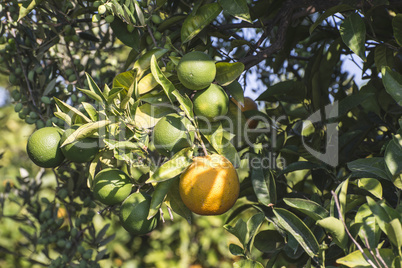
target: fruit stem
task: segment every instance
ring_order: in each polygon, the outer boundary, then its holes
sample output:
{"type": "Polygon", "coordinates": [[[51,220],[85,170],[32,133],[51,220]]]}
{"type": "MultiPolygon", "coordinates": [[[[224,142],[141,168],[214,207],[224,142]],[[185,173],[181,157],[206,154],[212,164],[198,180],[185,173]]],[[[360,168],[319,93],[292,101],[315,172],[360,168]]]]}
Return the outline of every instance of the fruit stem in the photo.
{"type": "Polygon", "coordinates": [[[198,127],[195,132],[195,136],[200,142],[202,148],[205,155],[206,156],[208,156],[209,155],[206,148],[204,143],[198,130],[198,127]]]}

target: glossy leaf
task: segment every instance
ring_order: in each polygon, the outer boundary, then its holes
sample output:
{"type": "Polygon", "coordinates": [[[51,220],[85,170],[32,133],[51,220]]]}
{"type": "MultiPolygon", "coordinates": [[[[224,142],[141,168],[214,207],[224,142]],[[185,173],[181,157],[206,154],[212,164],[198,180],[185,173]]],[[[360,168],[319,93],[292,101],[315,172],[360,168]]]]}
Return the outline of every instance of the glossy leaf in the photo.
{"type": "Polygon", "coordinates": [[[395,67],[394,66],[394,62],[395,60],[393,51],[387,46],[385,44],[381,44],[377,46],[376,45],[374,57],[375,66],[377,67],[377,71],[381,73],[382,68],[387,66],[391,68],[395,67]]]}
{"type": "Polygon", "coordinates": [[[186,148],[175,154],[170,160],[166,162],[155,171],[147,181],[149,183],[160,182],[168,180],[177,176],[180,174],[191,164],[193,152],[192,148],[186,148]]]}
{"type": "Polygon", "coordinates": [[[297,161],[299,162],[295,162],[291,163],[284,168],[283,170],[278,173],[278,176],[295,171],[300,170],[311,169],[319,167],[321,165],[312,162],[304,161],[297,161]]]}
{"type": "MultiPolygon", "coordinates": [[[[357,250],[341,258],[336,261],[338,264],[344,265],[348,267],[372,267],[369,262],[367,262],[362,253],[358,250],[357,250]]],[[[393,249],[391,249],[385,248],[377,250],[380,252],[378,252],[387,267],[391,267],[392,263],[393,260],[395,256],[392,250],[393,249]]],[[[364,252],[367,257],[373,262],[371,263],[376,263],[376,262],[370,253],[368,249],[364,249],[364,252]]]]}
{"type": "Polygon", "coordinates": [[[224,11],[237,18],[248,22],[253,23],[252,22],[248,6],[246,0],[218,0],[219,5],[220,4],[224,11]]]}
{"type": "Polygon", "coordinates": [[[217,62],[216,65],[216,75],[215,80],[222,86],[226,86],[230,84],[238,78],[244,70],[245,67],[243,63],[239,62],[232,63],[224,62],[217,62]]]}
{"type": "MultiPolygon", "coordinates": [[[[147,93],[155,88],[158,84],[158,83],[153,76],[152,73],[150,73],[146,75],[138,82],[138,86],[139,94],[141,95],[147,93]]],[[[166,77],[168,77],[167,75],[166,77]]]]}
{"type": "Polygon", "coordinates": [[[87,72],[86,75],[88,83],[89,89],[94,93],[99,96],[102,101],[99,102],[106,102],[105,96],[104,96],[102,92],[98,86],[92,78],[87,72]]]}
{"type": "Polygon", "coordinates": [[[264,205],[268,206],[276,203],[276,188],[275,179],[271,171],[266,169],[262,169],[262,164],[257,161],[262,159],[258,156],[253,156],[250,160],[251,172],[250,176],[252,181],[253,188],[259,202],[264,205]],[[259,164],[255,164],[258,162],[259,164]]]}
{"type": "Polygon", "coordinates": [[[54,98],[54,99],[57,105],[60,109],[63,112],[67,114],[71,117],[75,115],[76,116],[80,117],[83,121],[87,123],[91,122],[91,120],[89,118],[76,108],[62,101],[55,97],[54,98]]]}
{"type": "Polygon", "coordinates": [[[186,116],[192,121],[194,121],[193,104],[190,98],[185,94],[184,93],[184,97],[176,88],[172,93],[172,95],[176,98],[180,105],[180,109],[185,112],[186,116]]]}
{"type": "Polygon", "coordinates": [[[247,231],[246,244],[246,248],[248,252],[252,252],[251,251],[254,241],[255,236],[257,232],[261,226],[264,221],[265,217],[264,213],[256,213],[258,214],[254,214],[247,222],[247,231]]]}
{"type": "Polygon", "coordinates": [[[260,263],[256,261],[248,259],[241,259],[243,260],[236,261],[233,265],[234,268],[263,268],[264,266],[260,263]]]}
{"type": "Polygon", "coordinates": [[[83,102],[81,103],[84,109],[87,113],[92,121],[97,121],[98,119],[98,112],[94,105],[86,102],[83,102]]]}
{"type": "Polygon", "coordinates": [[[373,178],[362,178],[358,180],[358,187],[364,189],[368,191],[376,197],[380,199],[382,198],[383,190],[381,183],[377,180],[373,178]]]}
{"type": "Polygon", "coordinates": [[[155,216],[158,212],[165,198],[171,187],[175,181],[179,179],[179,177],[175,177],[175,178],[160,182],[156,185],[155,190],[152,195],[152,199],[151,199],[149,211],[147,219],[150,219],[155,216]]]}
{"type": "Polygon", "coordinates": [[[195,14],[191,13],[185,20],[182,25],[181,32],[181,37],[182,43],[188,42],[194,38],[197,35],[207,26],[214,21],[217,16],[221,13],[222,9],[218,3],[209,3],[211,4],[206,4],[202,6],[197,10],[195,14]]]}
{"type": "Polygon", "coordinates": [[[130,33],[127,29],[127,24],[118,17],[116,15],[113,21],[110,25],[113,31],[113,34],[124,44],[136,50],[137,52],[140,51],[140,36],[138,30],[136,29],[130,33]]]}
{"type": "Polygon", "coordinates": [[[392,21],[393,31],[395,39],[398,44],[398,45],[402,47],[402,14],[396,14],[392,21]]]}
{"type": "Polygon", "coordinates": [[[377,222],[376,218],[372,213],[367,203],[366,203],[359,207],[359,208],[356,214],[355,219],[355,224],[361,224],[361,226],[359,232],[359,236],[364,242],[367,238],[367,240],[371,248],[376,248],[378,245],[380,240],[381,232],[377,222]]]}
{"type": "Polygon", "coordinates": [[[25,17],[27,15],[38,5],[42,2],[44,1],[42,0],[33,0],[29,1],[25,1],[20,7],[19,10],[19,14],[18,21],[25,17]]]}
{"type": "Polygon", "coordinates": [[[399,105],[402,106],[402,89],[401,91],[402,85],[402,75],[397,72],[393,71],[388,67],[383,67],[382,69],[382,73],[383,79],[382,79],[384,86],[386,90],[399,105]]]}
{"type": "Polygon", "coordinates": [[[129,105],[130,100],[135,100],[137,95],[138,95],[138,90],[137,79],[135,76],[134,80],[129,87],[127,93],[123,98],[121,101],[120,105],[120,109],[122,109],[123,110],[128,108],[128,103],[129,105]]]}
{"type": "Polygon", "coordinates": [[[136,76],[136,69],[133,69],[119,74],[113,79],[113,83],[112,88],[116,88],[121,87],[125,89],[125,90],[129,90],[130,87],[135,80],[136,76]]]}
{"type": "Polygon", "coordinates": [[[134,120],[137,126],[141,128],[150,128],[154,127],[159,120],[164,116],[175,111],[170,105],[168,106],[163,104],[159,105],[153,105],[146,103],[136,108],[134,120]]]}
{"type": "Polygon", "coordinates": [[[343,41],[352,51],[362,59],[366,61],[365,51],[366,29],[364,21],[361,16],[357,13],[353,13],[353,14],[345,18],[345,19],[340,26],[340,34],[343,41]]]}
{"type": "Polygon", "coordinates": [[[166,197],[166,204],[176,213],[185,219],[190,225],[192,221],[192,213],[184,204],[180,196],[179,188],[179,184],[180,180],[175,180],[172,184],[166,197]]]}
{"type": "Polygon", "coordinates": [[[402,188],[402,184],[400,183],[400,179],[402,175],[402,139],[400,134],[396,134],[393,138],[388,144],[385,151],[384,160],[388,170],[393,177],[392,179],[394,183],[394,185],[401,189],[402,188]]]}
{"type": "Polygon", "coordinates": [[[134,63],[133,68],[137,70],[137,75],[140,79],[142,77],[144,73],[150,66],[152,56],[155,56],[156,59],[158,59],[164,55],[167,51],[170,51],[167,49],[151,49],[145,53],[134,63]]]}
{"type": "Polygon", "coordinates": [[[244,92],[242,87],[238,81],[233,81],[233,82],[226,86],[225,87],[225,88],[236,101],[241,105],[245,104],[244,103],[244,92]]]}
{"type": "Polygon", "coordinates": [[[321,219],[316,222],[317,225],[323,228],[328,232],[330,233],[334,240],[337,245],[342,249],[346,248],[348,240],[348,236],[346,232],[343,224],[338,218],[332,217],[326,217],[328,218],[321,219]]]}
{"type": "Polygon", "coordinates": [[[327,210],[317,203],[311,200],[304,199],[298,198],[284,198],[283,201],[289,206],[296,209],[301,212],[312,218],[312,219],[316,221],[325,218],[329,216],[329,212],[327,210]]]}
{"type": "Polygon", "coordinates": [[[237,256],[245,256],[243,248],[235,244],[230,244],[229,246],[229,250],[232,255],[237,256]]]}
{"type": "Polygon", "coordinates": [[[336,217],[341,213],[344,219],[345,217],[346,209],[347,193],[349,181],[349,179],[347,179],[340,184],[338,186],[334,191],[338,198],[339,205],[340,211],[338,211],[338,209],[336,205],[334,197],[332,196],[330,204],[330,216],[335,217],[336,217]]]}
{"type": "Polygon", "coordinates": [[[64,121],[67,125],[71,126],[73,124],[72,119],[69,115],[60,111],[56,111],[55,113],[54,111],[54,117],[55,115],[58,119],[59,118],[64,121]]]}
{"type": "Polygon", "coordinates": [[[345,4],[341,4],[330,8],[325,11],[315,22],[310,28],[309,30],[310,34],[315,30],[317,26],[318,26],[327,18],[337,13],[346,11],[350,10],[354,10],[355,8],[349,5],[345,4]]]}
{"type": "Polygon", "coordinates": [[[279,82],[271,86],[269,86],[267,90],[261,93],[257,100],[264,101],[275,101],[279,100],[288,101],[299,101],[304,99],[306,94],[306,88],[303,82],[291,80],[279,82]]]}
{"type": "Polygon", "coordinates": [[[248,232],[247,228],[247,224],[241,219],[240,219],[236,222],[235,226],[228,225],[228,224],[223,226],[226,230],[238,238],[243,247],[246,247],[247,232],[248,232]]]}
{"type": "Polygon", "coordinates": [[[156,58],[153,54],[151,60],[151,71],[154,78],[162,87],[166,95],[169,99],[172,104],[174,100],[174,97],[172,93],[176,90],[173,84],[162,72],[159,67],[157,63],[156,58]]]}
{"type": "Polygon", "coordinates": [[[371,158],[366,158],[358,159],[348,163],[347,165],[350,170],[357,176],[363,177],[380,178],[388,180],[392,180],[391,179],[388,175],[385,169],[385,165],[384,160],[382,157],[373,157],[371,158]]]}
{"type": "Polygon", "coordinates": [[[60,147],[62,147],[73,142],[90,136],[99,131],[99,129],[103,128],[112,123],[108,120],[101,120],[103,121],[92,122],[79,126],[79,128],[74,131],[63,143],[60,147]]]}
{"type": "Polygon", "coordinates": [[[278,220],[279,225],[287,232],[293,236],[298,242],[309,256],[313,258],[315,257],[319,250],[319,245],[315,237],[311,231],[304,222],[300,220],[297,216],[287,210],[280,208],[274,208],[273,211],[278,220]]]}

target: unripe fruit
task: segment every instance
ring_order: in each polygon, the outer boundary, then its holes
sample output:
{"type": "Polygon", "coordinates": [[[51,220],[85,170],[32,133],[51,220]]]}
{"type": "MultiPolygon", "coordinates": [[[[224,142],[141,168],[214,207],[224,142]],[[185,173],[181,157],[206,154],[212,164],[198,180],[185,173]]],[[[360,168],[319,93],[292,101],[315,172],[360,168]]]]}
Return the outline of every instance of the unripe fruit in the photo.
{"type": "Polygon", "coordinates": [[[76,81],[77,78],[75,74],[73,74],[69,76],[68,79],[69,82],[73,82],[76,81]]]}
{"type": "Polygon", "coordinates": [[[17,83],[17,78],[15,74],[13,73],[11,73],[9,77],[9,80],[10,84],[14,85],[15,84],[17,83]]]}
{"type": "Polygon", "coordinates": [[[162,34],[158,31],[157,30],[154,34],[154,38],[157,40],[161,40],[162,36],[162,34]]]}
{"type": "Polygon", "coordinates": [[[106,13],[107,9],[105,5],[100,5],[98,8],[98,13],[101,14],[101,15],[106,13]]]}
{"type": "Polygon", "coordinates": [[[50,98],[46,96],[42,96],[41,98],[41,102],[45,104],[50,104],[51,102],[50,98]]]}
{"type": "Polygon", "coordinates": [[[80,40],[79,36],[77,35],[73,35],[72,37],[72,41],[75,42],[79,42],[80,40]]]}
{"type": "Polygon", "coordinates": [[[41,119],[37,120],[35,124],[37,129],[41,129],[41,128],[45,127],[45,123],[41,120],[39,120],[41,119]]]}
{"type": "Polygon", "coordinates": [[[38,66],[35,70],[36,73],[39,74],[43,72],[43,68],[40,66],[38,66]]]}
{"type": "Polygon", "coordinates": [[[22,74],[22,69],[19,67],[17,67],[14,71],[15,75],[17,75],[18,76],[22,74]]]}
{"type": "Polygon", "coordinates": [[[32,69],[30,72],[29,70],[28,76],[28,80],[32,82],[34,81],[35,73],[34,69],[33,71],[32,69]]]}
{"type": "Polygon", "coordinates": [[[133,32],[133,31],[135,28],[133,25],[129,24],[127,25],[127,29],[130,33],[133,32]]]}
{"type": "Polygon", "coordinates": [[[14,107],[15,112],[18,112],[16,113],[20,112],[23,108],[23,104],[21,103],[17,103],[14,107]]]}
{"type": "Polygon", "coordinates": [[[155,14],[151,16],[151,18],[152,22],[156,24],[160,24],[162,21],[162,19],[157,15],[155,14]]]}
{"type": "Polygon", "coordinates": [[[30,118],[35,119],[37,119],[38,118],[38,114],[35,112],[31,111],[29,114],[30,118]]]}
{"type": "Polygon", "coordinates": [[[106,15],[105,21],[109,23],[112,23],[114,20],[114,15],[108,15],[107,17],[106,15]]]}

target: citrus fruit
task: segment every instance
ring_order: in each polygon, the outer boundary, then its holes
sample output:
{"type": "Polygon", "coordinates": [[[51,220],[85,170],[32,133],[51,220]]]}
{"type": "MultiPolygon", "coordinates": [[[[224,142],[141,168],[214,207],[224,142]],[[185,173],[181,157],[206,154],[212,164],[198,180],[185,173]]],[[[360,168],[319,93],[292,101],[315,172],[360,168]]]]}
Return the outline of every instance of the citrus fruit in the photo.
{"type": "Polygon", "coordinates": [[[108,168],[101,171],[95,176],[92,190],[95,198],[104,204],[109,205],[115,205],[120,203],[130,195],[132,187],[132,182],[130,178],[127,174],[123,172],[118,169],[112,168],[108,168]]]}
{"type": "Polygon", "coordinates": [[[191,146],[193,142],[194,138],[194,132],[188,130],[191,126],[191,122],[186,118],[174,113],[171,113],[160,119],[155,126],[153,130],[153,142],[156,150],[161,154],[165,156],[170,156],[184,148],[191,146]]]}
{"type": "MultiPolygon", "coordinates": [[[[232,100],[241,110],[243,112],[254,110],[258,110],[258,106],[256,102],[249,97],[246,97],[245,96],[243,105],[239,104],[233,97],[232,100]]],[[[258,123],[258,120],[248,119],[247,122],[248,127],[252,129],[254,129],[257,127],[258,123]]]]}
{"type": "Polygon", "coordinates": [[[227,212],[235,203],[239,194],[240,186],[238,176],[234,167],[228,159],[221,155],[215,154],[199,157],[194,157],[192,164],[184,171],[180,177],[179,191],[183,203],[193,212],[202,215],[217,215],[227,212]]]}
{"type": "Polygon", "coordinates": [[[61,143],[62,130],[52,127],[46,127],[35,131],[29,138],[27,144],[27,152],[30,159],[37,165],[41,167],[49,168],[53,168],[59,166],[62,162],[64,160],[64,156],[60,148],[61,143]]]}
{"type": "Polygon", "coordinates": [[[177,67],[177,72],[178,78],[183,85],[189,89],[194,90],[198,90],[203,89],[207,87],[212,83],[215,78],[216,72],[216,68],[215,63],[210,56],[202,52],[198,51],[194,51],[186,54],[181,58],[177,67]]]}
{"type": "MultiPolygon", "coordinates": [[[[99,150],[99,141],[95,138],[90,138],[89,137],[70,143],[62,147],[61,149],[66,159],[67,159],[73,162],[80,163],[84,163],[92,160],[99,150]]],[[[78,129],[78,126],[74,126],[64,131],[61,140],[62,145],[66,139],[72,134],[73,134],[76,129],[78,129]]]]}
{"type": "Polygon", "coordinates": [[[143,235],[149,233],[157,227],[159,217],[159,213],[152,218],[148,220],[147,217],[148,217],[151,199],[151,196],[145,193],[137,192],[130,195],[123,203],[120,208],[119,218],[121,223],[125,230],[134,235],[143,235]]]}
{"type": "Polygon", "coordinates": [[[199,117],[205,117],[206,119],[214,121],[217,120],[217,117],[226,115],[228,111],[229,101],[228,97],[224,90],[219,86],[215,84],[211,84],[206,90],[200,91],[195,94],[193,100],[194,114],[199,117]]]}

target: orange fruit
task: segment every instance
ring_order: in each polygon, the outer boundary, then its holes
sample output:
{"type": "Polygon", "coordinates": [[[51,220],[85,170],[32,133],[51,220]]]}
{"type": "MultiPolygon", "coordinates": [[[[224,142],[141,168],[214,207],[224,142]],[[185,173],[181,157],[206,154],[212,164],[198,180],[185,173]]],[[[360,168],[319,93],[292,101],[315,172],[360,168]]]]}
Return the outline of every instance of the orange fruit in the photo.
{"type": "Polygon", "coordinates": [[[157,227],[159,217],[159,213],[152,218],[148,220],[147,217],[148,217],[151,199],[151,196],[146,193],[137,192],[130,195],[123,203],[120,208],[119,216],[121,224],[125,230],[134,235],[143,235],[149,233],[157,227]]]}
{"type": "Polygon", "coordinates": [[[178,114],[173,113],[167,115],[159,120],[155,126],[153,130],[153,142],[156,150],[161,154],[165,156],[170,156],[183,149],[191,146],[194,140],[194,132],[188,130],[191,128],[191,124],[190,120],[185,117],[183,117],[178,114]]]}
{"type": "MultiPolygon", "coordinates": [[[[256,102],[249,97],[245,97],[244,100],[244,104],[242,105],[239,103],[233,98],[232,99],[233,102],[239,107],[242,112],[253,110],[258,110],[258,106],[256,102]]],[[[258,120],[248,119],[247,122],[248,127],[252,129],[254,129],[257,127],[258,123],[258,120]]]]}
{"type": "Polygon", "coordinates": [[[27,148],[26,148],[29,158],[37,165],[41,167],[48,168],[53,168],[58,166],[64,161],[64,156],[60,148],[61,142],[62,131],[60,129],[53,127],[46,127],[35,131],[29,138],[27,144],[27,148]]]}
{"type": "Polygon", "coordinates": [[[209,119],[207,120],[215,121],[219,119],[218,116],[224,116],[227,114],[229,105],[229,99],[227,95],[223,89],[219,86],[215,84],[211,84],[206,90],[198,91],[194,96],[193,100],[193,104],[194,114],[199,117],[209,119]]]}
{"type": "Polygon", "coordinates": [[[180,177],[179,190],[181,198],[184,204],[193,212],[200,215],[218,215],[224,213],[233,207],[239,195],[240,187],[238,176],[234,167],[228,159],[221,155],[215,154],[199,157],[194,157],[192,164],[184,171],[180,177]]]}
{"type": "Polygon", "coordinates": [[[215,63],[209,55],[199,51],[196,51],[185,54],[181,59],[177,67],[177,72],[178,78],[182,85],[189,89],[194,90],[198,90],[203,89],[207,87],[212,83],[215,78],[216,74],[216,68],[215,63]]]}
{"type": "Polygon", "coordinates": [[[120,203],[130,195],[132,188],[132,182],[130,178],[127,174],[120,170],[115,168],[106,168],[98,173],[95,177],[92,191],[96,199],[104,204],[109,205],[115,205],[120,203]]]}

